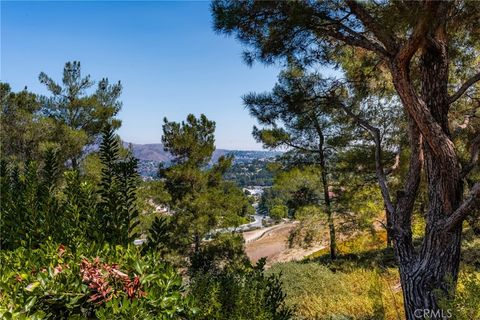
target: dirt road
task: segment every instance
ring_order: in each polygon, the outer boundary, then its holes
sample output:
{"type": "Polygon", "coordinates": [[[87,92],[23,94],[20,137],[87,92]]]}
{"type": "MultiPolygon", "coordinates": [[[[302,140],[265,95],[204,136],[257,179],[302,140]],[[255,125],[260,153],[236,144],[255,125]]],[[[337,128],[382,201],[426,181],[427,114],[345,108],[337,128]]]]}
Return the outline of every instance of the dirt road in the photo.
{"type": "Polygon", "coordinates": [[[246,241],[245,248],[246,253],[250,260],[254,263],[263,257],[267,257],[267,267],[277,262],[285,262],[295,260],[300,260],[304,257],[314,252],[324,248],[324,244],[319,244],[307,249],[301,248],[288,248],[288,238],[291,230],[295,227],[296,223],[292,222],[288,223],[283,223],[272,227],[260,229],[243,233],[243,235],[246,241]]]}

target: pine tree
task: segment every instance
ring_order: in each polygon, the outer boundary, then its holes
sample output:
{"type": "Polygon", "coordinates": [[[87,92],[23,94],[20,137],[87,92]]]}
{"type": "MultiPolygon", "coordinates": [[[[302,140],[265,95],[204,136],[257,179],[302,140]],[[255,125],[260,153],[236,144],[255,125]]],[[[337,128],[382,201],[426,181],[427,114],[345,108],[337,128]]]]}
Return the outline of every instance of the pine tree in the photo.
{"type": "Polygon", "coordinates": [[[77,140],[83,142],[76,145],[76,149],[71,155],[71,164],[73,168],[77,168],[79,159],[83,153],[83,147],[94,142],[97,137],[101,134],[103,128],[107,123],[117,129],[120,125],[120,120],[114,118],[121,109],[121,103],[118,99],[122,90],[122,86],[120,82],[111,85],[106,77],[100,80],[94,93],[90,94],[88,92],[95,84],[89,75],[82,77],[81,66],[80,61],[74,61],[65,63],[63,71],[62,84],[57,83],[51,78],[43,72],[39,75],[40,82],[45,85],[52,95],[49,97],[42,97],[43,111],[46,115],[54,119],[59,123],[67,127],[77,135],[77,140]]]}
{"type": "MultiPolygon", "coordinates": [[[[364,2],[352,0],[342,1],[240,1],[218,0],[212,6],[215,29],[228,34],[233,34],[251,49],[245,55],[247,62],[260,61],[268,64],[278,61],[284,62],[292,57],[310,67],[325,65],[341,67],[347,81],[354,88],[368,81],[365,93],[376,95],[379,90],[375,83],[387,84],[397,95],[403,107],[406,126],[402,130],[408,138],[409,152],[408,170],[402,182],[402,189],[392,193],[380,156],[376,158],[377,176],[387,214],[395,253],[398,262],[407,319],[416,319],[415,310],[429,310],[437,314],[441,312],[438,302],[439,292],[449,297],[454,291],[459,272],[463,222],[470,215],[477,215],[480,204],[480,183],[466,184],[478,166],[479,147],[478,130],[473,129],[473,121],[464,143],[458,143],[456,134],[451,130],[458,118],[454,111],[460,109],[460,102],[464,102],[474,111],[476,102],[467,92],[473,92],[480,77],[475,59],[479,53],[479,34],[475,29],[480,16],[480,5],[474,1],[432,1],[414,2],[400,1],[364,2]],[[424,238],[420,248],[415,248],[412,235],[412,217],[421,186],[421,175],[425,177],[428,200],[425,215],[427,224],[424,238]],[[472,150],[466,161],[460,157],[460,151],[466,144],[472,150]],[[466,186],[469,190],[468,195],[463,191],[466,186]]],[[[376,153],[381,147],[380,140],[376,138],[376,153]]]]}

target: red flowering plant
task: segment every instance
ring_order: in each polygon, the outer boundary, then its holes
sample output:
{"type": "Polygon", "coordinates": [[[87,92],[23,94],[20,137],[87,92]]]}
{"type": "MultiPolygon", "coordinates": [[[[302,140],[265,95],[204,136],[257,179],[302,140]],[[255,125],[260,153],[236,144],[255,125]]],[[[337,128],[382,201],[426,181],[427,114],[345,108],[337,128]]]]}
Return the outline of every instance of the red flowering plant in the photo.
{"type": "Polygon", "coordinates": [[[106,319],[118,318],[133,319],[189,319],[192,311],[191,300],[184,292],[181,278],[173,268],[161,262],[159,256],[152,253],[141,255],[139,248],[95,244],[79,246],[73,251],[62,245],[47,243],[36,249],[19,248],[14,250],[0,250],[0,315],[0,319],[9,318],[15,319],[30,318],[48,319],[69,318],[106,319]]]}
{"type": "Polygon", "coordinates": [[[92,291],[89,301],[94,303],[101,304],[112,299],[114,297],[118,297],[122,292],[126,293],[129,299],[140,298],[145,296],[145,292],[141,289],[140,278],[136,275],[131,279],[129,275],[119,270],[118,264],[110,264],[101,262],[98,256],[96,258],[91,261],[85,258],[81,261],[80,270],[83,282],[87,284],[92,291]]]}

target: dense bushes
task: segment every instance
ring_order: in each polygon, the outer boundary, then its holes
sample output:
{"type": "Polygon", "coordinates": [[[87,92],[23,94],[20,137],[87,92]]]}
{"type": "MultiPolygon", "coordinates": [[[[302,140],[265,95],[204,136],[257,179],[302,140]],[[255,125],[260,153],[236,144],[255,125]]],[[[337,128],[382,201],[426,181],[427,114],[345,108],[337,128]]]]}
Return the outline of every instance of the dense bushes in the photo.
{"type": "MultiPolygon", "coordinates": [[[[137,235],[139,214],[137,193],[138,189],[137,161],[130,154],[122,155],[119,141],[108,125],[103,132],[103,139],[99,152],[101,173],[98,179],[87,179],[85,173],[75,169],[63,171],[53,148],[46,151],[43,159],[22,163],[1,161],[0,170],[2,201],[0,227],[0,318],[5,319],[239,319],[281,320],[290,318],[291,312],[284,304],[284,296],[278,276],[264,276],[263,265],[252,267],[245,255],[242,238],[236,235],[218,233],[212,241],[203,241],[203,235],[215,228],[241,224],[252,208],[242,192],[231,183],[224,182],[221,176],[231,160],[222,159],[210,169],[195,168],[195,176],[201,180],[202,192],[192,186],[187,196],[178,198],[169,217],[156,217],[151,224],[146,243],[141,247],[133,247],[133,240],[137,235]],[[174,267],[185,272],[184,276],[189,279],[189,286],[182,286],[182,278],[174,267]]],[[[176,166],[166,181],[173,199],[175,188],[189,183],[189,177],[176,166]]]]}
{"type": "Polygon", "coordinates": [[[79,246],[75,252],[61,245],[47,242],[36,249],[19,248],[13,251],[0,251],[0,259],[2,263],[0,267],[0,317],[8,319],[63,319],[176,319],[189,318],[194,311],[191,299],[185,295],[181,278],[170,266],[161,262],[158,256],[150,253],[141,257],[138,249],[107,245],[101,246],[79,246]]]}
{"type": "Polygon", "coordinates": [[[2,196],[0,233],[1,249],[14,249],[20,246],[35,248],[50,238],[72,247],[83,241],[107,242],[126,245],[132,241],[135,235],[133,230],[138,222],[138,210],[136,206],[136,191],[138,180],[136,159],[130,157],[120,158],[119,144],[114,135],[111,127],[107,126],[104,131],[100,153],[102,169],[101,180],[98,186],[82,179],[78,170],[69,170],[61,172],[56,153],[52,150],[47,150],[42,162],[30,161],[23,163],[9,163],[3,160],[0,166],[1,192],[2,196]]]}
{"type": "Polygon", "coordinates": [[[246,260],[235,264],[228,264],[220,268],[204,269],[191,275],[188,287],[182,285],[182,279],[172,267],[162,261],[158,254],[151,252],[141,255],[140,248],[107,245],[80,245],[74,250],[52,242],[48,242],[35,249],[20,248],[10,251],[0,250],[0,318],[5,319],[218,319],[226,320],[239,319],[279,320],[290,319],[292,310],[284,304],[285,295],[282,291],[281,283],[277,275],[265,276],[262,262],[253,267],[246,260]]]}
{"type": "Polygon", "coordinates": [[[266,276],[263,269],[266,260],[260,260],[256,266],[244,265],[243,267],[225,268],[213,273],[198,272],[193,276],[190,284],[192,295],[195,297],[199,312],[193,319],[251,320],[282,320],[291,318],[293,309],[285,305],[285,295],[282,290],[281,282],[278,276],[274,274],[266,276]]]}

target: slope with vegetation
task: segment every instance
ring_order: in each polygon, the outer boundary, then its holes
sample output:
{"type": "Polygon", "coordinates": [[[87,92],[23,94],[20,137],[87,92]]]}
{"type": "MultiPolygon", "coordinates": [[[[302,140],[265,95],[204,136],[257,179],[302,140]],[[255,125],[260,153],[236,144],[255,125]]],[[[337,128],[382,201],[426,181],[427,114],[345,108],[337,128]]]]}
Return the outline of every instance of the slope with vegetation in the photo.
{"type": "MultiPolygon", "coordinates": [[[[322,204],[330,221],[331,257],[335,257],[335,233],[329,189],[338,176],[328,159],[348,154],[355,149],[369,149],[374,158],[370,163],[385,207],[388,242],[392,244],[400,276],[406,319],[415,319],[417,310],[426,310],[423,317],[442,318],[441,302],[444,296],[453,300],[460,270],[463,222],[469,220],[475,229],[480,203],[480,184],[478,180],[479,139],[478,106],[478,85],[480,78],[478,70],[479,32],[474,22],[480,18],[480,5],[473,1],[425,1],[421,2],[387,1],[282,1],[274,2],[217,0],[212,6],[216,31],[235,36],[246,46],[245,59],[250,64],[256,61],[267,64],[280,63],[288,67],[280,76],[279,83],[271,93],[246,95],[245,103],[252,115],[258,119],[263,128],[254,129],[255,136],[270,148],[287,144],[295,151],[310,155],[314,164],[320,166],[324,196],[322,204]],[[425,222],[425,232],[420,246],[415,246],[412,235],[412,219],[419,212],[425,222]],[[341,69],[340,75],[327,77],[319,73],[320,65],[341,69]]],[[[363,161],[373,157],[358,155],[347,172],[353,174],[364,169],[363,161]]]]}
{"type": "MultiPolygon", "coordinates": [[[[164,122],[164,148],[173,155],[173,165],[161,170],[162,181],[142,182],[137,172],[138,160],[122,144],[114,129],[119,123],[111,115],[90,113],[100,100],[84,91],[94,84],[87,77],[81,78],[79,63],[66,63],[64,82],[78,94],[62,99],[63,91],[51,79],[41,76],[42,81],[47,81],[55,94],[50,103],[40,104],[38,96],[25,90],[19,93],[11,92],[8,85],[2,83],[2,123],[1,138],[3,150],[0,167],[1,207],[0,236],[0,317],[7,319],[152,319],[287,319],[291,317],[291,309],[285,305],[280,281],[277,275],[264,275],[264,261],[253,266],[244,255],[242,238],[234,234],[220,234],[210,241],[202,241],[211,229],[234,226],[247,222],[253,208],[241,189],[221,177],[231,164],[231,158],[222,157],[211,167],[206,166],[215,150],[214,141],[215,123],[203,116],[196,118],[190,114],[185,123],[164,122]],[[101,128],[100,132],[64,122],[64,117],[56,118],[59,111],[88,117],[101,128]],[[100,149],[87,153],[82,152],[101,134],[100,149]],[[64,129],[89,138],[81,141],[62,134],[64,129]],[[80,144],[72,154],[64,139],[71,139],[80,144]],[[140,236],[148,240],[141,246],[135,246],[132,241],[140,236]],[[160,204],[168,210],[158,212],[156,205],[160,204]],[[49,128],[47,136],[35,134],[49,128]]],[[[119,107],[115,96],[109,102],[119,107]]]]}
{"type": "MultiPolygon", "coordinates": [[[[478,70],[480,3],[467,1],[254,1],[217,0],[211,4],[215,30],[236,37],[246,45],[246,62],[279,63],[284,68],[271,92],[245,94],[244,106],[258,122],[252,135],[270,151],[287,150],[266,166],[233,166],[232,154],[215,155],[215,123],[203,115],[189,115],[183,122],[163,121],[162,149],[169,154],[169,164],[158,168],[159,181],[140,181],[137,158],[121,142],[118,136],[121,85],[104,79],[96,83],[81,73],[79,61],[65,64],[61,85],[42,72],[38,80],[47,86],[50,96],[39,96],[27,90],[13,93],[7,83],[0,83],[1,102],[0,135],[2,146],[0,169],[1,207],[0,236],[0,317],[15,319],[281,319],[418,319],[418,309],[423,319],[479,319],[480,276],[479,237],[480,188],[479,75],[478,70]],[[329,244],[302,260],[283,263],[260,259],[261,253],[246,255],[253,241],[247,245],[236,227],[248,222],[254,208],[246,193],[230,180],[235,171],[256,171],[258,180],[271,179],[272,186],[263,191],[258,210],[277,222],[290,219],[295,221],[268,229],[288,231],[271,248],[284,250],[329,244]],[[319,72],[326,66],[341,71],[327,77],[319,72]],[[100,149],[92,149],[101,138],[100,149]]],[[[259,242],[273,240],[263,228],[259,242]]]]}

